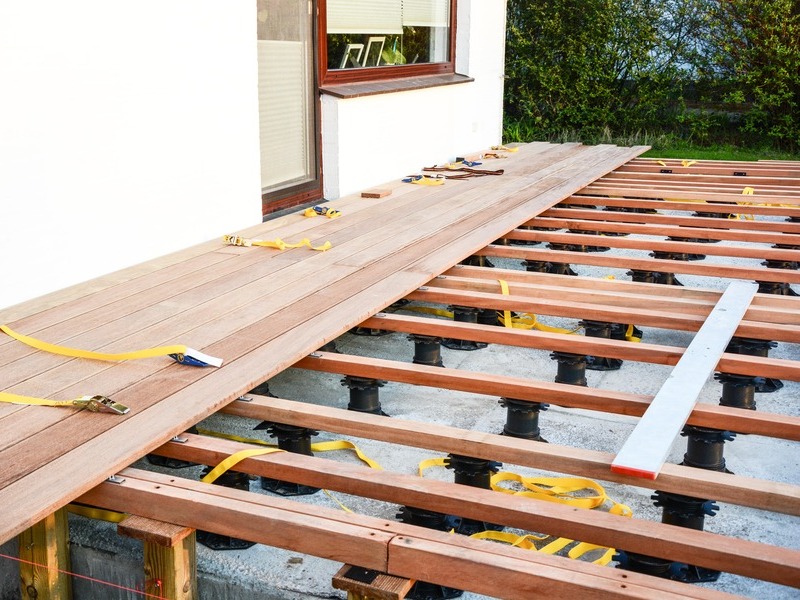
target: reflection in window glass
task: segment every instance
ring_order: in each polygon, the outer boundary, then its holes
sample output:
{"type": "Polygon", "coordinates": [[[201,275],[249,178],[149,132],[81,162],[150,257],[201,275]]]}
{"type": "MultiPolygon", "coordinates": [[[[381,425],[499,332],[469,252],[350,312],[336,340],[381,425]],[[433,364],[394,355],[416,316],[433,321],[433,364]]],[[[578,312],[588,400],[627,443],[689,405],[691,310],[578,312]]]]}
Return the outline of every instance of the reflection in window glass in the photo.
{"type": "Polygon", "coordinates": [[[450,0],[327,0],[327,19],[328,69],[342,69],[444,62],[448,60],[449,50],[450,0]]]}

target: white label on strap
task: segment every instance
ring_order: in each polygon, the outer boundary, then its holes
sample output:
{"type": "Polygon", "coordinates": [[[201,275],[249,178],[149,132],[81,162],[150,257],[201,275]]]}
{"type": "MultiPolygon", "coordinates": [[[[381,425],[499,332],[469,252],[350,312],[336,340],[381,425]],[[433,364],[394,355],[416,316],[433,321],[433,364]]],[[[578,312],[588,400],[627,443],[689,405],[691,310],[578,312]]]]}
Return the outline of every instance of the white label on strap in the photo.
{"type": "Polygon", "coordinates": [[[194,349],[187,347],[186,349],[185,356],[196,359],[205,363],[210,366],[216,367],[220,367],[223,363],[223,359],[211,356],[194,349]]]}

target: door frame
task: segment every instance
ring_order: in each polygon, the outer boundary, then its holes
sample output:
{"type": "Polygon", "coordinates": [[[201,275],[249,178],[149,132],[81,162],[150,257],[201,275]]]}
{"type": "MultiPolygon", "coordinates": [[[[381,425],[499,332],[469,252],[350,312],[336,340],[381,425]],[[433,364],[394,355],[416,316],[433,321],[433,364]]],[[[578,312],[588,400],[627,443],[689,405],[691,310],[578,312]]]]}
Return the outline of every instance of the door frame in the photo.
{"type": "Polygon", "coordinates": [[[307,204],[312,204],[322,199],[323,177],[321,127],[321,116],[319,70],[319,11],[317,0],[306,0],[311,6],[311,29],[309,41],[312,45],[312,63],[310,67],[312,92],[311,97],[312,109],[314,113],[313,123],[314,127],[314,146],[313,151],[316,157],[316,172],[313,180],[271,192],[262,193],[262,216],[266,217],[270,214],[290,208],[307,204]]]}

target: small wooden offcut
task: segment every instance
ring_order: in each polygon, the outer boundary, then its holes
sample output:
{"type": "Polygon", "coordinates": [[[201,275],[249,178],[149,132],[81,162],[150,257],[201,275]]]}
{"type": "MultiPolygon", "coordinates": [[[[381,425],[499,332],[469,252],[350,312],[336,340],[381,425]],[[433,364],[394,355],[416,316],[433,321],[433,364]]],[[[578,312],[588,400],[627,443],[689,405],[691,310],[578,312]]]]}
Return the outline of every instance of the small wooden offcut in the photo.
{"type": "Polygon", "coordinates": [[[346,591],[348,600],[402,600],[414,584],[412,580],[356,566],[344,564],[331,580],[334,588],[346,591]]]}

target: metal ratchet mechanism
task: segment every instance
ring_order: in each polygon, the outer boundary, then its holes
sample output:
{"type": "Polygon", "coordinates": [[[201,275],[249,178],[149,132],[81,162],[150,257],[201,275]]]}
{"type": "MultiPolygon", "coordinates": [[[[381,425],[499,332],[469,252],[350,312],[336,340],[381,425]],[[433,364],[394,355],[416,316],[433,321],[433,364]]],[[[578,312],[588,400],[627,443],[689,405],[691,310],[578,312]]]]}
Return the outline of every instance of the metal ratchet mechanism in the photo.
{"type": "Polygon", "coordinates": [[[113,401],[109,398],[101,395],[96,395],[92,396],[84,396],[73,401],[74,405],[87,409],[92,412],[101,412],[122,415],[129,412],[129,408],[119,403],[113,401]]]}

